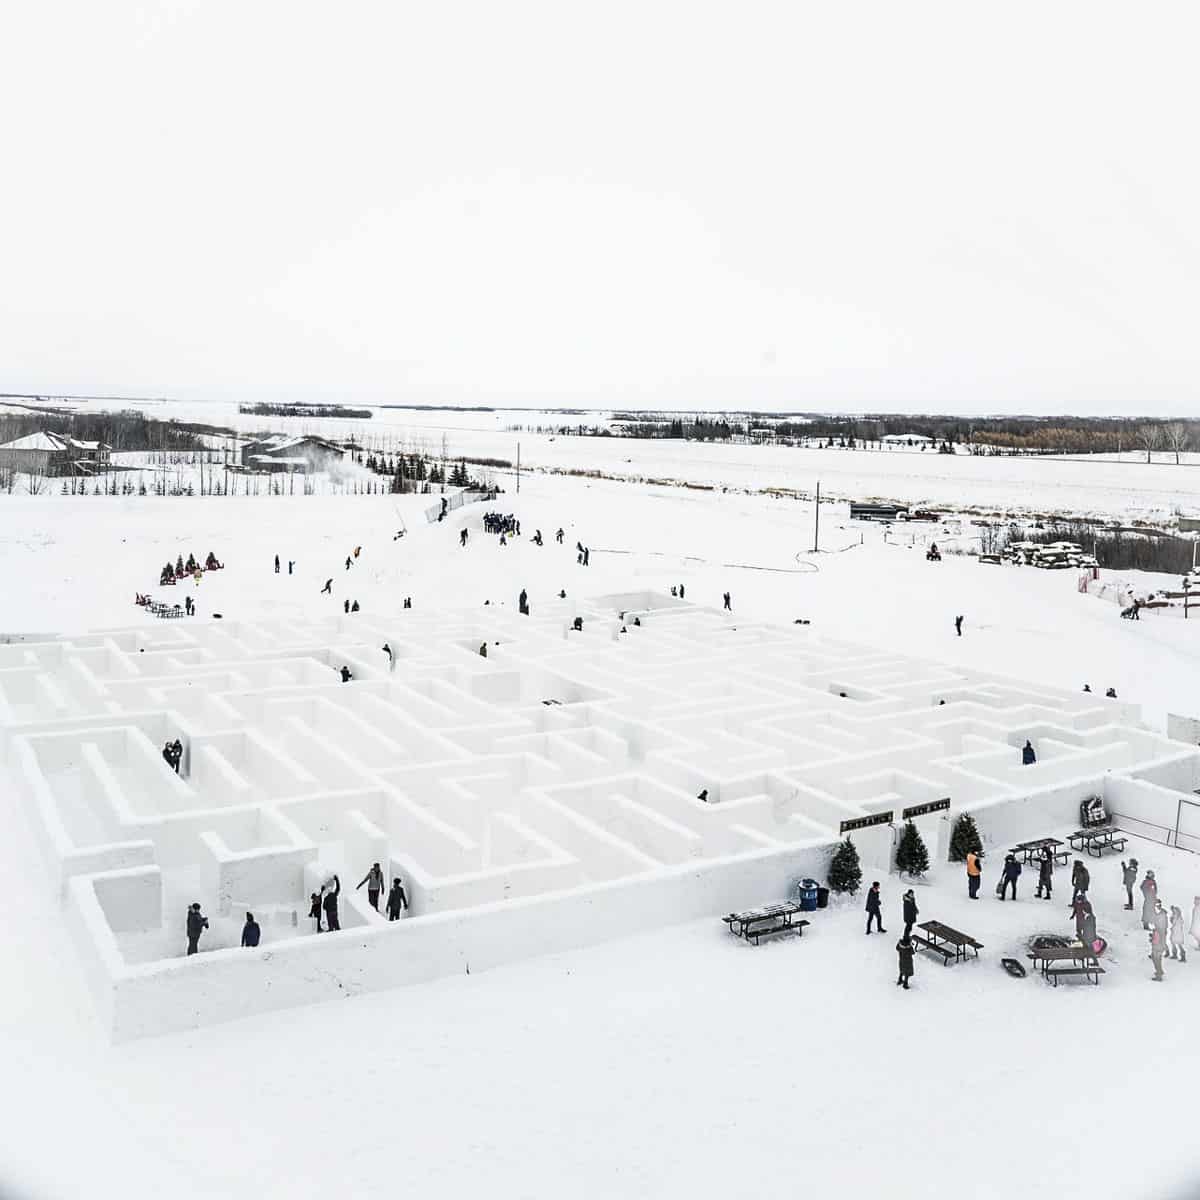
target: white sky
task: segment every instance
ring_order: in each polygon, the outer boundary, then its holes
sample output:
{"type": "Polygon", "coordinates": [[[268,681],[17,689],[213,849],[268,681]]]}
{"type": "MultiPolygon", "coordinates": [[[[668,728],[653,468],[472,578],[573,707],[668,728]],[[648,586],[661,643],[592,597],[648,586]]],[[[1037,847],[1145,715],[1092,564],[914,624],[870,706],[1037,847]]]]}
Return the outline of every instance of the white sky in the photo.
{"type": "Polygon", "coordinates": [[[1191,4],[778,3],[350,2],[38,3],[7,5],[0,17],[3,184],[0,188],[0,390],[488,404],[1200,414],[1198,76],[1194,61],[1199,19],[1191,4]]]}

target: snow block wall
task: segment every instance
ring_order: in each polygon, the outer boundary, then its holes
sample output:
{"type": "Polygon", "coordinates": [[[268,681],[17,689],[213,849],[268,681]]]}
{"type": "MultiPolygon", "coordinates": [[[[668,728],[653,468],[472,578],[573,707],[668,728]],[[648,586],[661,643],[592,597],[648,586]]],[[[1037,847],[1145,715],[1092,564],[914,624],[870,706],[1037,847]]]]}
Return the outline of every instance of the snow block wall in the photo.
{"type": "MultiPolygon", "coordinates": [[[[971,810],[988,845],[1000,848],[1075,819],[1080,799],[1095,794],[1155,822],[1200,779],[1200,751],[1146,732],[1123,705],[821,638],[806,627],[757,625],[646,592],[539,603],[532,618],[506,608],[304,621],[171,625],[0,647],[0,760],[39,839],[106,1024],[118,1038],[142,1036],[489,966],[783,898],[806,875],[822,879],[842,822],[951,797],[952,811],[917,818],[932,851],[944,858],[952,816],[971,810]],[[389,921],[358,885],[372,864],[402,880],[410,906],[402,921],[389,921]],[[338,875],[341,931],[317,933],[309,896],[338,875]],[[198,901],[210,922],[195,956],[185,957],[184,915],[198,901]],[[246,911],[262,926],[261,946],[242,950],[239,935],[246,911]],[[179,775],[161,757],[164,741],[185,746],[179,775]],[[1040,752],[1036,766],[1021,766],[1020,748],[1029,737],[1040,752]],[[378,649],[386,641],[397,653],[395,671],[378,649]]],[[[896,828],[886,822],[853,833],[867,871],[889,870],[896,828]]]]}

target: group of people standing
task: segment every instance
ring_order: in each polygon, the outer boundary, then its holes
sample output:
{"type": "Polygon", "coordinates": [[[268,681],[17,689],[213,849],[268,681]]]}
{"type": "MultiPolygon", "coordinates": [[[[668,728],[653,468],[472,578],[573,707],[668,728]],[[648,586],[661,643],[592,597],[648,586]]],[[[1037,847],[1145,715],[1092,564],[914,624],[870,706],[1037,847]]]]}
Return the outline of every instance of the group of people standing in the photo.
{"type": "MultiPolygon", "coordinates": [[[[1186,939],[1189,935],[1200,950],[1200,896],[1194,897],[1190,920],[1186,922],[1181,907],[1174,905],[1167,908],[1159,896],[1155,871],[1147,869],[1139,886],[1142,898],[1141,919],[1143,930],[1149,934],[1150,956],[1154,970],[1153,981],[1162,981],[1164,956],[1182,963],[1186,963],[1186,939]]],[[[1134,911],[1133,891],[1139,868],[1137,859],[1130,859],[1128,863],[1122,862],[1123,882],[1127,896],[1126,911],[1134,911]]]]}

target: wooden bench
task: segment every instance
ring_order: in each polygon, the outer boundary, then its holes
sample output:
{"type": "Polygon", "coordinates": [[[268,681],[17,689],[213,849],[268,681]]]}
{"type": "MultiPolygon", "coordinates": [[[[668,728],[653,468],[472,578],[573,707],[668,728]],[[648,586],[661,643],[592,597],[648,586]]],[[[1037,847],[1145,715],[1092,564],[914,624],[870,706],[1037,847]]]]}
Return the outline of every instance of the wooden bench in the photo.
{"type": "Polygon", "coordinates": [[[796,914],[804,910],[796,903],[786,902],[737,913],[732,913],[722,918],[729,931],[757,945],[761,937],[793,931],[802,936],[803,928],[811,923],[806,918],[798,921],[793,919],[796,914]]]}
{"type": "Polygon", "coordinates": [[[1046,977],[1053,979],[1056,988],[1059,976],[1078,976],[1095,977],[1091,980],[1095,985],[1099,985],[1099,975],[1106,973],[1104,968],[1098,965],[1091,965],[1068,967],[1048,967],[1042,972],[1046,977]]]}
{"type": "Polygon", "coordinates": [[[923,936],[912,934],[910,940],[921,947],[942,955],[944,961],[943,965],[947,965],[957,957],[956,951],[950,947],[938,944],[923,936]]]}

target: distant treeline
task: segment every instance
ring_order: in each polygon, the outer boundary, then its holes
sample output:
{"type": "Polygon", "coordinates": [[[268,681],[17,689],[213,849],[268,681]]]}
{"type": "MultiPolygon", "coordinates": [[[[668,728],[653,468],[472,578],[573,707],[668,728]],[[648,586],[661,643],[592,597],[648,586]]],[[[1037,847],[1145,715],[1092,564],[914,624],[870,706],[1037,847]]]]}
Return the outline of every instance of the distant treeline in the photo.
{"type": "Polygon", "coordinates": [[[429,491],[429,484],[441,484],[475,490],[485,490],[488,486],[487,482],[476,479],[471,475],[465,459],[461,458],[448,469],[444,469],[442,460],[418,451],[407,454],[400,453],[393,455],[369,453],[352,455],[355,462],[376,474],[391,477],[390,491],[395,494],[429,491]]]}
{"type": "Polygon", "coordinates": [[[314,404],[299,402],[283,404],[284,403],[255,403],[239,404],[238,411],[242,414],[261,416],[274,416],[312,418],[342,418],[369,419],[374,415],[370,409],[352,408],[314,404]]]}
{"type": "Polygon", "coordinates": [[[1200,420],[1133,419],[1066,416],[968,417],[944,415],[871,414],[855,416],[812,414],[615,412],[612,427],[591,424],[529,425],[532,432],[568,436],[592,436],[809,445],[849,448],[882,448],[884,437],[911,434],[931,439],[928,449],[945,453],[964,452],[980,455],[1025,454],[1077,454],[1137,451],[1149,456],[1157,452],[1176,456],[1189,449],[1200,449],[1200,420]]]}
{"type": "Polygon", "coordinates": [[[137,411],[83,413],[43,412],[0,414],[0,445],[42,431],[51,432],[85,441],[99,441],[107,444],[115,451],[175,451],[205,449],[198,432],[229,432],[212,427],[157,420],[137,411]]]}

